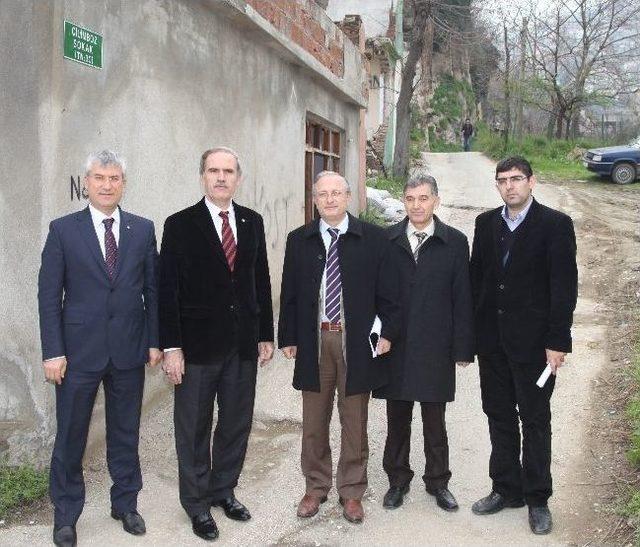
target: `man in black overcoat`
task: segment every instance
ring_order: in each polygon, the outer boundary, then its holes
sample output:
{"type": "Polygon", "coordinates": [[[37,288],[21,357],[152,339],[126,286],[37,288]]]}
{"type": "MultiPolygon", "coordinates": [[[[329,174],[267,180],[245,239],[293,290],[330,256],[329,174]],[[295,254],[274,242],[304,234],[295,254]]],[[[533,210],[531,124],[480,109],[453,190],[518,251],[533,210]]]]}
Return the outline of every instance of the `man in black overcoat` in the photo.
{"type": "Polygon", "coordinates": [[[491,494],[472,505],[475,514],[491,514],[508,507],[529,506],[529,524],[534,533],[542,535],[551,531],[553,521],[546,502],[552,493],[551,464],[551,423],[550,400],[554,387],[556,373],[571,349],[571,327],[577,296],[576,242],[572,220],[569,216],[540,204],[531,195],[536,182],[528,160],[511,156],[496,166],[496,185],[505,205],[479,215],[476,221],[470,268],[473,296],[483,409],[488,418],[492,449],[489,470],[493,485],[491,494]],[[535,384],[548,363],[553,374],[541,388],[535,384]]]}
{"type": "Polygon", "coordinates": [[[346,212],[351,193],[346,179],[335,172],[326,171],[318,174],[313,187],[314,202],[321,217],[291,232],[287,237],[282,282],[278,343],[286,358],[295,358],[293,386],[302,391],[303,407],[302,469],[306,482],[306,492],[298,506],[297,515],[303,519],[315,515],[332,487],[332,466],[329,430],[335,394],[337,390],[342,435],[336,482],[344,517],[350,522],[361,523],[365,515],[361,500],[366,488],[368,452],[367,421],[370,391],[388,382],[389,365],[382,354],[387,353],[398,329],[395,284],[384,265],[388,242],[381,228],[361,221],[346,212]],[[379,357],[373,358],[369,337],[377,313],[382,323],[377,349],[379,357]]]}
{"type": "Polygon", "coordinates": [[[271,292],[263,221],[259,213],[231,201],[241,181],[242,170],[238,154],[225,146],[204,151],[200,163],[200,174],[205,196],[198,203],[171,216],[166,221],[161,245],[159,302],[161,347],[165,349],[165,373],[175,385],[174,414],[176,446],[178,459],[180,502],[191,519],[194,534],[211,541],[218,537],[218,530],[210,511],[211,505],[223,507],[226,517],[241,521],[249,520],[251,516],[247,508],[235,498],[234,492],[244,461],[251,427],[255,394],[257,363],[264,364],[272,358],[274,337],[271,292]],[[218,398],[217,426],[211,443],[214,402],[218,398]]]}
{"type": "Polygon", "coordinates": [[[459,231],[445,224],[433,214],[439,203],[437,182],[432,176],[416,172],[405,185],[403,196],[407,217],[386,231],[392,244],[389,263],[398,271],[402,314],[401,335],[389,357],[391,382],[374,392],[374,397],[387,399],[388,430],[383,461],[390,485],[382,503],[386,508],[393,509],[401,506],[414,474],[409,465],[412,412],[415,400],[421,403],[425,459],[425,472],[423,476],[427,492],[434,496],[438,505],[448,511],[458,510],[458,504],[447,486],[451,476],[445,417],[446,403],[455,400],[455,364],[464,366],[473,360],[473,325],[471,291],[469,279],[469,249],[467,238],[459,231]]]}

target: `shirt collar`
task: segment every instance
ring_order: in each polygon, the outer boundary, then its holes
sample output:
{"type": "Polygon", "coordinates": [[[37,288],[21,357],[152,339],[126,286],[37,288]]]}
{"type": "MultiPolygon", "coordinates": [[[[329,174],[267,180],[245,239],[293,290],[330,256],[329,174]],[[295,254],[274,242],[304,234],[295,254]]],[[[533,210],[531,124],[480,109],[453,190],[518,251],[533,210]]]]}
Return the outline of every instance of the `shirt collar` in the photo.
{"type": "Polygon", "coordinates": [[[407,237],[409,237],[419,231],[427,234],[427,238],[433,236],[435,231],[435,222],[433,217],[429,224],[422,230],[417,230],[414,226],[409,220],[407,223],[407,229],[406,227],[407,237]]]}
{"type": "MultiPolygon", "coordinates": [[[[219,213],[223,211],[223,210],[215,204],[209,200],[209,198],[205,196],[205,203],[210,212],[211,215],[214,219],[219,217],[219,213]]],[[[230,218],[235,218],[235,214],[233,204],[231,201],[229,208],[227,209],[230,218]]]]}
{"type": "Polygon", "coordinates": [[[534,196],[530,195],[528,202],[524,209],[517,213],[514,219],[508,218],[507,207],[506,203],[502,208],[501,214],[504,220],[514,222],[523,220],[526,216],[530,208],[533,201],[533,197],[534,196]]]}
{"type": "Polygon", "coordinates": [[[330,226],[327,222],[320,218],[319,226],[321,233],[326,233],[329,228],[334,228],[338,230],[339,234],[343,234],[347,232],[349,224],[349,217],[346,213],[344,219],[338,225],[334,227],[330,226]]]}
{"type": "Polygon", "coordinates": [[[109,216],[100,211],[96,208],[90,203],[89,206],[89,210],[91,215],[92,221],[96,226],[102,224],[104,219],[111,218],[114,220],[114,225],[119,224],[120,220],[120,210],[117,206],[113,213],[109,216]]]}

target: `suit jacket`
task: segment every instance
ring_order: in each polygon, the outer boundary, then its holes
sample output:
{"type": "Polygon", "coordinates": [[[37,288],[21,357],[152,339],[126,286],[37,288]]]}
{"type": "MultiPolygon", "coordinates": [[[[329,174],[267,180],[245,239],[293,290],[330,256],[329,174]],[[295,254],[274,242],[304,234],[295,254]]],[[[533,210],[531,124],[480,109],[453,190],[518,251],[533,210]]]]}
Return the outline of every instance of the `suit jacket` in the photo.
{"type": "Polygon", "coordinates": [[[43,251],[38,284],[38,298],[43,359],[66,355],[68,367],[91,371],[102,370],[111,360],[116,368],[126,369],[144,365],[148,360],[149,347],[158,347],[157,269],[157,253],[154,227],[151,221],[120,210],[120,230],[116,271],[112,281],[109,277],[88,206],[83,210],[52,221],[43,251]]]}
{"type": "Polygon", "coordinates": [[[455,361],[472,362],[474,354],[473,322],[471,290],[469,278],[469,248],[466,235],[434,218],[435,228],[433,236],[427,239],[420,248],[417,264],[414,258],[406,232],[408,222],[407,218],[386,230],[391,243],[390,255],[392,266],[398,270],[401,310],[401,333],[390,354],[390,382],[375,392],[375,397],[399,400],[429,402],[446,402],[455,400],[455,361]]]}
{"type": "Polygon", "coordinates": [[[165,223],[160,256],[160,343],[162,348],[179,347],[183,350],[186,362],[194,364],[207,364],[228,354],[235,347],[243,361],[257,359],[257,345],[259,341],[274,341],[271,289],[263,221],[261,216],[252,210],[234,203],[237,229],[237,252],[233,274],[230,270],[218,235],[203,197],[198,203],[167,218],[165,223]]]}
{"type": "MultiPolygon", "coordinates": [[[[388,382],[388,362],[384,355],[373,360],[368,340],[374,318],[378,314],[382,321],[382,336],[392,341],[397,338],[398,324],[397,285],[392,277],[393,269],[384,267],[389,243],[382,229],[349,215],[348,231],[337,240],[342,289],[342,321],[345,327],[344,336],[346,342],[345,353],[347,368],[346,395],[365,393],[388,382]]],[[[291,232],[287,239],[283,271],[278,336],[279,347],[297,346],[293,385],[297,390],[320,391],[319,370],[319,298],[326,257],[326,249],[321,236],[318,218],[310,223],[291,232]]]]}
{"type": "Polygon", "coordinates": [[[502,349],[510,359],[520,362],[538,362],[545,359],[545,348],[566,352],[571,352],[571,325],[577,298],[576,242],[572,220],[569,216],[540,204],[534,200],[522,224],[517,228],[507,263],[503,266],[499,243],[503,220],[501,216],[502,207],[483,213],[477,217],[470,265],[477,339],[476,348],[477,355],[488,355],[502,349]]]}

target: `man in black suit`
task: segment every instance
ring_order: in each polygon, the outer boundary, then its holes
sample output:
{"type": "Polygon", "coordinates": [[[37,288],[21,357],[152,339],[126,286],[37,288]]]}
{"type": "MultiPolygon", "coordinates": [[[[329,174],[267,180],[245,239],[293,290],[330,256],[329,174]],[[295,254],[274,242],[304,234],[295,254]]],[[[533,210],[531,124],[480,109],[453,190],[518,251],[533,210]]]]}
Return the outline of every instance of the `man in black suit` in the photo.
{"type": "Polygon", "coordinates": [[[414,474],[410,466],[411,425],[414,402],[420,402],[423,426],[425,465],[423,478],[427,492],[434,497],[438,506],[447,511],[457,511],[458,505],[448,486],[451,475],[449,464],[449,450],[445,419],[446,403],[454,400],[456,364],[464,367],[473,360],[473,327],[471,291],[469,279],[469,245],[464,235],[435,216],[434,211],[439,204],[438,188],[435,178],[419,171],[411,177],[404,187],[403,196],[407,217],[386,231],[391,243],[390,261],[398,273],[402,314],[401,334],[390,355],[390,383],[373,392],[374,397],[386,399],[388,430],[383,460],[384,469],[388,476],[390,487],[383,500],[384,508],[393,509],[401,506],[414,474]]]}
{"type": "Polygon", "coordinates": [[[231,201],[241,181],[242,170],[238,154],[225,146],[206,150],[201,157],[200,174],[205,196],[198,203],[169,217],[165,222],[160,259],[160,344],[166,349],[165,372],[175,386],[174,412],[176,447],[178,456],[180,502],[191,519],[194,533],[204,539],[213,540],[218,537],[218,530],[210,511],[211,505],[222,507],[227,517],[239,521],[249,520],[251,516],[247,508],[235,498],[234,493],[244,461],[252,422],[257,367],[256,362],[264,365],[272,358],[274,337],[271,292],[263,220],[258,213],[231,201]],[[212,444],[211,438],[215,397],[218,401],[218,418],[212,444]]]}
{"type": "Polygon", "coordinates": [[[122,210],[119,206],[126,182],[125,160],[112,151],[104,150],[87,158],[84,182],[89,201],[88,208],[52,221],[43,252],[38,284],[38,296],[44,372],[47,380],[56,384],[56,407],[57,429],[50,470],[50,494],[54,507],[54,543],[59,546],[73,546],[77,540],[75,525],[83,509],[85,497],[82,463],[93,406],[99,385],[103,384],[105,396],[107,463],[113,482],[111,490],[111,517],[122,521],[124,530],[137,536],[145,533],[145,522],[137,511],[137,498],[142,482],[138,450],[140,417],[146,364],[155,365],[163,358],[158,348],[157,287],[156,265],[157,254],[153,222],[122,210]]]}
{"type": "Polygon", "coordinates": [[[367,485],[368,440],[367,435],[368,402],[370,391],[388,382],[388,364],[383,356],[373,359],[368,337],[377,313],[382,323],[377,349],[379,355],[388,352],[398,330],[395,285],[388,275],[384,262],[389,244],[381,228],[361,221],[346,212],[351,193],[347,181],[338,173],[326,171],[318,174],[313,187],[314,202],[321,217],[293,231],[288,235],[284,261],[278,338],[285,357],[295,360],[293,386],[303,392],[302,470],[306,481],[306,492],[298,505],[297,516],[308,519],[316,514],[332,486],[332,467],[329,431],[335,395],[337,389],[342,436],[336,483],[344,518],[353,523],[360,523],[365,518],[361,500],[367,485]]]}
{"type": "Polygon", "coordinates": [[[557,372],[571,348],[570,330],[577,297],[576,241],[571,217],[540,204],[531,196],[536,180],[528,161],[520,157],[511,157],[500,162],[496,168],[496,185],[505,205],[477,216],[471,259],[471,273],[483,409],[488,418],[492,448],[489,471],[493,484],[492,493],[473,504],[472,511],[477,514],[491,514],[508,507],[529,506],[529,524],[535,534],[544,534],[551,531],[553,521],[546,502],[552,493],[550,400],[557,372]],[[541,389],[535,383],[548,363],[553,373],[541,389]],[[522,425],[522,444],[520,434],[519,419],[522,425]]]}

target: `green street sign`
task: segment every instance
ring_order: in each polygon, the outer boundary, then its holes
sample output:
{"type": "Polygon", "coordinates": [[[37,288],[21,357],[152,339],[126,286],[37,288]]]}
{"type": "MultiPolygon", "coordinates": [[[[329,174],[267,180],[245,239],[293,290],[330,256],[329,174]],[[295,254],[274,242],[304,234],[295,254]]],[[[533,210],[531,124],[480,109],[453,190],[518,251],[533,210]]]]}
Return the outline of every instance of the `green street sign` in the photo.
{"type": "Polygon", "coordinates": [[[90,66],[101,69],[102,65],[103,53],[102,48],[103,40],[102,36],[88,29],[76,25],[66,20],[64,22],[64,58],[72,60],[90,66]]]}

